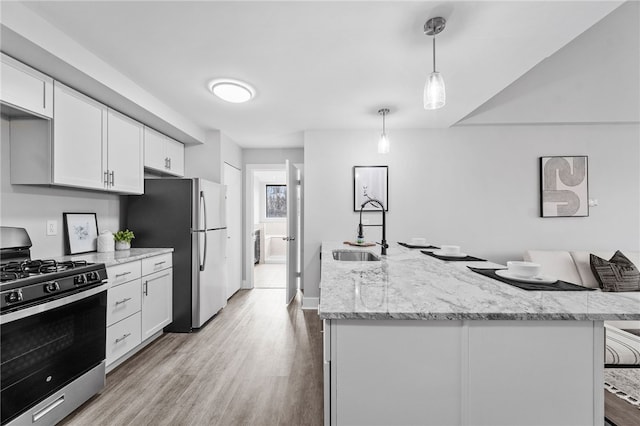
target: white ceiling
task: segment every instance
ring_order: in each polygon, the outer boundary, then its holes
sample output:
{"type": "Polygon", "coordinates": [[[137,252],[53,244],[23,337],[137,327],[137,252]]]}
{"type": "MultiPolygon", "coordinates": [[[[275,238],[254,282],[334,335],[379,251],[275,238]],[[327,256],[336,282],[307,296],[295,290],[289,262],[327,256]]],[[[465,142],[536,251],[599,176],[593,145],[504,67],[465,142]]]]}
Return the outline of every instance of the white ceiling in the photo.
{"type": "Polygon", "coordinates": [[[302,147],[304,129],[375,129],[382,125],[376,110],[384,106],[392,110],[386,121],[389,129],[408,129],[449,127],[466,116],[532,68],[593,25],[622,3],[614,1],[502,1],[439,2],[359,1],[351,2],[317,1],[278,2],[214,1],[107,1],[25,2],[28,7],[172,108],[190,119],[202,129],[219,129],[243,147],[302,147]],[[421,98],[425,77],[431,69],[431,38],[424,35],[422,29],[427,18],[441,15],[447,19],[447,28],[437,37],[437,63],[447,85],[447,105],[440,111],[424,111],[421,98]],[[217,77],[232,77],[250,82],[257,90],[257,97],[248,104],[230,104],[213,97],[207,90],[207,81],[217,77]]]}

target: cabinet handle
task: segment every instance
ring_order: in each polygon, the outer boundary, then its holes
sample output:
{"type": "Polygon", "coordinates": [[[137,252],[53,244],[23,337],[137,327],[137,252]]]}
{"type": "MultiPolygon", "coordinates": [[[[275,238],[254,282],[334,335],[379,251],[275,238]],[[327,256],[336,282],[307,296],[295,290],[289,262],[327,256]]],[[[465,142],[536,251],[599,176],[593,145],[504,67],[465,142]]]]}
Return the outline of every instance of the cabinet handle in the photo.
{"type": "Polygon", "coordinates": [[[119,273],[121,274],[116,274],[115,277],[116,278],[128,275],[132,273],[131,271],[126,271],[128,272],[119,273]]]}
{"type": "Polygon", "coordinates": [[[160,261],[162,262],[158,262],[153,265],[155,266],[159,266],[166,263],[166,261],[160,261]]]}
{"type": "Polygon", "coordinates": [[[145,281],[143,284],[143,294],[146,296],[148,296],[148,281],[145,281]]]}
{"type": "Polygon", "coordinates": [[[43,81],[43,109],[46,109],[46,83],[47,82],[43,81]]]}
{"type": "Polygon", "coordinates": [[[169,163],[169,158],[167,157],[165,157],[165,168],[169,169],[170,168],[169,163]]]}
{"type": "Polygon", "coordinates": [[[127,333],[122,336],[122,337],[115,339],[115,343],[119,343],[119,342],[123,341],[130,336],[131,336],[131,333],[127,333]]]}
{"type": "Polygon", "coordinates": [[[109,174],[108,170],[104,172],[104,186],[108,187],[109,183],[109,179],[108,181],[109,174]]]}
{"type": "Polygon", "coordinates": [[[117,306],[121,304],[123,304],[132,299],[133,298],[126,298],[119,301],[116,301],[115,304],[117,306]]]}
{"type": "Polygon", "coordinates": [[[110,172],[111,182],[112,183],[110,183],[112,187],[115,186],[115,179],[114,177],[115,173],[116,172],[112,171],[110,172]]]}
{"type": "Polygon", "coordinates": [[[169,169],[171,169],[171,158],[169,157],[168,159],[169,169]]]}

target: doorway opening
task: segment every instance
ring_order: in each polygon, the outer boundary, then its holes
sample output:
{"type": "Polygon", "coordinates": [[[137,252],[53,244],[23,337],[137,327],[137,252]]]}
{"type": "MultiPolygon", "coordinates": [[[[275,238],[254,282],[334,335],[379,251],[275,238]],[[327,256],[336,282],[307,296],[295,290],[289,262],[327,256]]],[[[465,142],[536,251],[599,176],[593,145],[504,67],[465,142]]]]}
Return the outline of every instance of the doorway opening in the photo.
{"type": "Polygon", "coordinates": [[[286,282],[287,243],[285,239],[287,235],[287,228],[286,174],[283,165],[280,170],[269,169],[265,170],[255,170],[253,174],[253,203],[254,261],[254,288],[285,288],[286,282]]]}
{"type": "Polygon", "coordinates": [[[302,169],[286,160],[284,164],[246,164],[245,228],[246,232],[245,269],[246,281],[244,287],[248,289],[259,288],[285,289],[287,305],[294,298],[302,283],[301,263],[303,242],[302,229],[302,169]]]}

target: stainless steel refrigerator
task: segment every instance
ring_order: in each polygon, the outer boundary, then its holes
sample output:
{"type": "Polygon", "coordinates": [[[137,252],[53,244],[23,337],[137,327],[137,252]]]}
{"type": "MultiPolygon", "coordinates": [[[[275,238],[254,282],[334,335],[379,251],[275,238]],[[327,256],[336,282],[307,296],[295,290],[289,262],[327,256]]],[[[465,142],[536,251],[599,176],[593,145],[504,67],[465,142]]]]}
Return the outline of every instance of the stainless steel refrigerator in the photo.
{"type": "Polygon", "coordinates": [[[200,178],[170,178],[166,179],[145,179],[145,195],[128,197],[127,216],[127,227],[135,233],[133,247],[173,247],[173,322],[164,329],[171,332],[189,332],[202,326],[226,305],[226,229],[225,206],[226,187],[200,178]]]}

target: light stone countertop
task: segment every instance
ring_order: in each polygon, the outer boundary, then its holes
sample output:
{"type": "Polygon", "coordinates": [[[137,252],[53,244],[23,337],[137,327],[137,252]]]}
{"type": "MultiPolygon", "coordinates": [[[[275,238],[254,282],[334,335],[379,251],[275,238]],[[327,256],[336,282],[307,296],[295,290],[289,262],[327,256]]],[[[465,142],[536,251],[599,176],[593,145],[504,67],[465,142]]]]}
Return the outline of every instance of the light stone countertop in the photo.
{"type": "Polygon", "coordinates": [[[114,266],[114,265],[126,263],[166,253],[170,253],[175,250],[172,248],[133,248],[126,250],[100,253],[96,252],[72,255],[68,255],[55,259],[59,261],[74,260],[84,260],[91,263],[104,263],[106,267],[114,266]]]}
{"type": "Polygon", "coordinates": [[[362,248],[350,247],[338,242],[322,242],[322,250],[319,315],[323,319],[401,319],[424,320],[640,320],[640,292],[612,293],[592,291],[526,291],[471,271],[467,267],[499,268],[504,266],[489,262],[445,262],[393,243],[388,250],[388,256],[381,256],[381,262],[335,261],[332,256],[333,249],[365,251],[380,255],[380,246],[362,248]]]}

